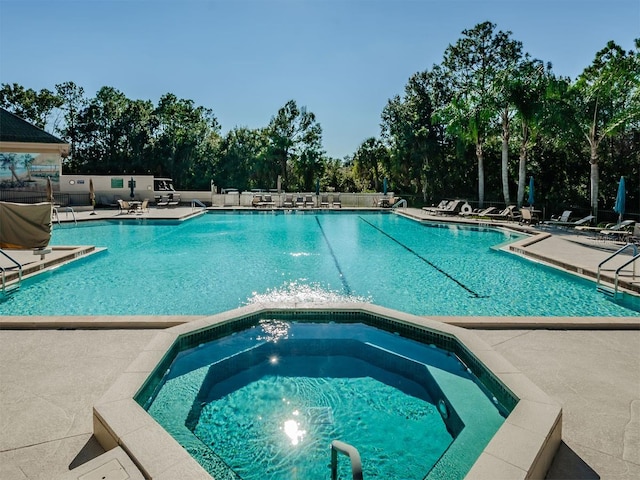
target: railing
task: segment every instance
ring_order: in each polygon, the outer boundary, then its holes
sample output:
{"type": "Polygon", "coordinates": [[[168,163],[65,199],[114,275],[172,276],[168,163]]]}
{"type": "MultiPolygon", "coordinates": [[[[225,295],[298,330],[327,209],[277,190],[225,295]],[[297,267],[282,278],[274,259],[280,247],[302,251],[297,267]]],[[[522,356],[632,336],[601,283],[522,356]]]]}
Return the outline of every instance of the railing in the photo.
{"type": "Polygon", "coordinates": [[[54,206],[53,208],[53,212],[55,215],[59,226],[60,224],[59,212],[58,210],[59,208],[65,210],[68,216],[69,212],[71,212],[74,222],[77,226],[77,220],[76,218],[74,209],[70,206],[62,207],[58,207],[54,206]]]}
{"type": "Polygon", "coordinates": [[[636,277],[635,268],[635,263],[640,257],[638,250],[637,245],[629,243],[622,247],[604,260],[598,265],[596,286],[598,291],[611,294],[615,298],[618,293],[619,276],[622,269],[631,264],[633,264],[632,278],[636,277]],[[629,248],[630,246],[633,250],[633,255],[631,259],[616,269],[607,269],[601,268],[608,262],[629,248]],[[610,271],[615,272],[614,279],[614,288],[612,292],[607,291],[605,287],[600,285],[601,281],[601,271],[610,271]]]}
{"type": "Polygon", "coordinates": [[[351,459],[352,480],[363,480],[362,468],[360,454],[356,448],[348,444],[335,439],[331,444],[331,480],[337,480],[337,462],[338,452],[346,455],[351,459]]]}
{"type": "Polygon", "coordinates": [[[394,209],[399,208],[402,204],[403,208],[407,208],[407,201],[404,199],[400,199],[394,204],[393,204],[391,208],[394,209]]]}
{"type": "MultiPolygon", "coordinates": [[[[22,265],[2,250],[0,250],[0,253],[18,267],[18,281],[15,285],[13,289],[19,288],[22,278],[22,265]]],[[[6,268],[0,266],[1,273],[2,279],[2,292],[7,294],[6,275],[6,268]]]]}
{"type": "Polygon", "coordinates": [[[205,209],[207,208],[205,204],[204,203],[197,199],[192,199],[191,202],[191,206],[192,210],[196,208],[196,206],[198,206],[205,209]]]}

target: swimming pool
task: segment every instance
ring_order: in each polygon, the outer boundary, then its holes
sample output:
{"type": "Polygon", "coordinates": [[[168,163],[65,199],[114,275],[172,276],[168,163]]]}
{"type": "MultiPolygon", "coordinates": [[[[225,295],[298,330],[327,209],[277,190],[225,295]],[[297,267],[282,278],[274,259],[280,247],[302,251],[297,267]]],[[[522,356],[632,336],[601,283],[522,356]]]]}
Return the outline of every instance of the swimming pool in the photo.
{"type": "Polygon", "coordinates": [[[595,291],[594,283],[497,250],[494,246],[520,238],[517,234],[503,230],[451,225],[426,225],[389,213],[212,213],[181,223],[150,221],[103,221],[54,228],[51,245],[93,245],[106,247],[107,251],[25,280],[19,291],[0,304],[1,315],[209,315],[256,302],[364,301],[419,315],[506,316],[635,316],[639,314],[613,302],[595,291]]]}

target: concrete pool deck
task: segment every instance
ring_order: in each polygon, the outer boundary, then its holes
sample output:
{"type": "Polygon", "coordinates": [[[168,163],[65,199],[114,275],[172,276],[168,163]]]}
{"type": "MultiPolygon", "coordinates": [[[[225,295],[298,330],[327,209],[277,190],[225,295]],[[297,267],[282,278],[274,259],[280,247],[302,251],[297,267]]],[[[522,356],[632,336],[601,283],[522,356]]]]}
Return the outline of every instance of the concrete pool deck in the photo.
{"type": "MultiPolygon", "coordinates": [[[[103,451],[93,437],[92,407],[137,356],[139,351],[163,328],[200,317],[3,317],[0,326],[0,479],[142,478],[122,449],[115,449],[102,456],[103,451]]],[[[430,317],[470,328],[563,407],[563,442],[547,475],[550,479],[605,478],[628,479],[640,478],[640,316],[616,318],[430,317]]],[[[545,258],[550,263],[579,267],[587,277],[615,246],[584,243],[592,240],[577,237],[571,232],[561,231],[522,248],[545,258]]],[[[193,210],[181,207],[174,210],[163,210],[155,218],[176,218],[193,210]]],[[[116,217],[117,211],[99,212],[86,220],[116,217]]],[[[32,263],[41,261],[30,252],[24,252],[32,263]]],[[[447,221],[448,217],[435,217],[434,220],[447,221]]]]}

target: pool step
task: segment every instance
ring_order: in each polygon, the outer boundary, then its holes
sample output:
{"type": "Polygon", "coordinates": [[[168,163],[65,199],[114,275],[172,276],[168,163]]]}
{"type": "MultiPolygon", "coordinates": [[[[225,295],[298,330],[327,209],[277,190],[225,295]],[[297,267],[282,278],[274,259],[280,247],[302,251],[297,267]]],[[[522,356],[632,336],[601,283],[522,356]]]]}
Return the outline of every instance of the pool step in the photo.
{"type": "Polygon", "coordinates": [[[622,293],[618,291],[611,287],[603,285],[598,285],[597,290],[599,292],[613,299],[617,299],[621,297],[622,293]]]}

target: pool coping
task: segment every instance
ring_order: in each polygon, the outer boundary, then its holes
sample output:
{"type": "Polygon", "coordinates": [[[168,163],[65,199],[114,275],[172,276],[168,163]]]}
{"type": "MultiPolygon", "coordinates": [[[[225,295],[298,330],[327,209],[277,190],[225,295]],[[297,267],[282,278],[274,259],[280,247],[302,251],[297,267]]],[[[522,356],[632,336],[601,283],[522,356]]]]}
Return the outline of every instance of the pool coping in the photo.
{"type": "Polygon", "coordinates": [[[106,451],[120,446],[127,453],[145,477],[163,480],[176,478],[211,479],[210,475],[133,399],[159,362],[163,360],[180,335],[218,325],[265,311],[284,310],[301,310],[307,312],[345,311],[368,314],[421,328],[438,331],[456,338],[520,400],[473,466],[465,478],[544,478],[561,440],[562,426],[562,407],[534,384],[523,374],[471,331],[452,325],[369,304],[328,304],[255,304],[172,327],[158,333],[120,377],[94,405],[93,412],[94,435],[106,451]]]}

